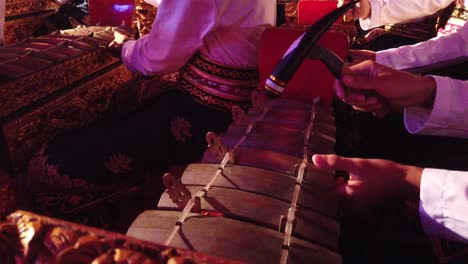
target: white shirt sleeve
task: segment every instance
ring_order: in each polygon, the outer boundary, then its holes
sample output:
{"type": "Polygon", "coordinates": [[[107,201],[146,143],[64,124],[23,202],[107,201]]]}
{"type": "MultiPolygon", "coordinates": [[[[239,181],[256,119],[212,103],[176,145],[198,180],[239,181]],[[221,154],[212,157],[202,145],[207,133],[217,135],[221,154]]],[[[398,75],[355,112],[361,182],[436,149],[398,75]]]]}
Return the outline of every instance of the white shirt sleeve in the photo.
{"type": "Polygon", "coordinates": [[[159,6],[162,0],[143,0],[146,2],[156,7],[160,7],[159,6]]]}
{"type": "Polygon", "coordinates": [[[56,3],[60,5],[62,5],[70,1],[71,0],[55,0],[56,3]]]}
{"type": "Polygon", "coordinates": [[[414,1],[402,0],[369,0],[371,7],[371,16],[366,19],[360,19],[360,26],[365,30],[384,25],[389,24],[401,23],[408,22],[414,19],[423,17],[434,14],[439,10],[448,6],[454,0],[418,0],[414,1]]]}
{"type": "Polygon", "coordinates": [[[468,172],[443,170],[437,169],[424,169],[422,174],[420,194],[420,204],[419,208],[421,223],[426,233],[430,235],[458,241],[468,242],[468,172]]]}
{"type": "Polygon", "coordinates": [[[447,77],[431,76],[436,82],[436,94],[434,104],[432,109],[417,107],[409,107],[404,109],[404,120],[406,128],[410,133],[419,134],[445,136],[468,138],[468,81],[456,80],[447,77]]]}
{"type": "Polygon", "coordinates": [[[188,1],[184,0],[178,1],[172,0],[170,1],[162,1],[160,5],[150,33],[135,41],[127,41],[124,45],[122,51],[122,58],[123,62],[130,70],[138,72],[145,75],[155,74],[159,75],[176,71],[188,61],[202,45],[204,37],[215,27],[218,19],[218,10],[214,0],[208,0],[188,1]]]}
{"type": "Polygon", "coordinates": [[[397,69],[406,69],[451,61],[456,59],[460,60],[468,57],[468,23],[466,23],[455,32],[437,37],[431,39],[414,45],[404,46],[377,52],[376,55],[376,62],[397,69]]]}

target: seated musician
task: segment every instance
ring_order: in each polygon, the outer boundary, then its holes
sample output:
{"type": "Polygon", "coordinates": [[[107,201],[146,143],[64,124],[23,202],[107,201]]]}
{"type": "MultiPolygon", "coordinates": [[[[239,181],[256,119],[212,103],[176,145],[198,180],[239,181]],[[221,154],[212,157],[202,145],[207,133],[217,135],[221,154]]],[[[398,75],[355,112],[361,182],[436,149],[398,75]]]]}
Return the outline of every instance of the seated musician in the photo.
{"type": "MultiPolygon", "coordinates": [[[[437,11],[450,5],[455,0],[433,0],[411,1],[391,0],[393,1],[375,0],[360,0],[356,7],[351,10],[347,15],[349,18],[359,19],[360,27],[365,30],[385,25],[400,23],[404,23],[410,21],[420,20],[422,17],[429,16],[437,12],[437,11]]],[[[339,0],[339,6],[340,6],[351,1],[352,0],[339,0]]]]}
{"type": "MultiPolygon", "coordinates": [[[[59,186],[62,181],[63,186],[84,186],[92,191],[100,186],[111,185],[121,179],[135,178],[144,175],[158,178],[158,186],[154,188],[154,197],[158,197],[163,190],[160,178],[167,164],[196,162],[200,159],[206,146],[205,134],[209,131],[222,132],[232,122],[231,107],[236,106],[247,108],[250,102],[250,94],[257,85],[257,66],[258,50],[261,34],[267,28],[275,25],[276,0],[239,1],[235,0],[169,0],[160,2],[157,14],[150,33],[137,40],[128,40],[118,33],[110,48],[121,57],[123,62],[130,70],[149,76],[160,76],[178,71],[177,88],[160,94],[150,100],[143,106],[117,120],[109,120],[83,129],[59,136],[39,152],[30,162],[29,178],[34,178],[37,183],[51,183],[47,178],[54,178],[63,180],[54,180],[59,186]],[[36,178],[35,174],[44,174],[44,170],[52,174],[36,178]],[[59,168],[53,171],[46,168],[59,168]]],[[[146,1],[153,3],[158,1],[146,1]]]]}
{"type": "Polygon", "coordinates": [[[87,25],[88,23],[87,21],[89,12],[88,9],[88,0],[53,0],[59,7],[58,11],[49,17],[50,22],[58,29],[68,29],[73,28],[75,23],[83,25],[87,25]]]}
{"type": "MultiPolygon", "coordinates": [[[[404,119],[407,130],[411,133],[468,138],[468,81],[458,80],[440,76],[426,75],[421,76],[390,68],[416,66],[458,58],[466,58],[468,54],[468,25],[466,24],[457,31],[416,45],[403,47],[376,54],[382,64],[369,60],[351,66],[352,75],[345,74],[342,78],[342,84],[337,82],[335,87],[339,98],[360,110],[373,112],[391,109],[399,111],[404,109],[404,119]],[[376,92],[378,97],[363,93],[370,90],[376,92]],[[344,86],[349,87],[352,92],[344,93],[344,86]],[[447,49],[449,42],[451,48],[447,49]]],[[[468,206],[466,194],[468,187],[468,171],[463,171],[425,168],[400,164],[389,160],[348,158],[332,155],[316,155],[312,158],[316,165],[322,168],[349,171],[350,180],[339,185],[339,190],[351,199],[366,203],[377,202],[400,195],[413,188],[420,192],[420,216],[423,227],[429,234],[468,243],[468,206]]],[[[447,153],[437,153],[441,159],[447,153]]]]}
{"type": "MultiPolygon", "coordinates": [[[[455,156],[462,156],[457,154],[461,153],[468,144],[468,140],[444,137],[416,136],[407,132],[403,124],[403,114],[394,112],[383,118],[379,119],[370,114],[352,110],[346,106],[342,106],[346,111],[339,112],[337,119],[342,120],[344,135],[337,139],[337,152],[348,156],[375,157],[394,160],[405,163],[418,164],[422,166],[433,164],[435,159],[439,167],[455,169],[468,169],[464,163],[459,162],[460,158],[439,160],[433,150],[449,153],[455,156]],[[345,139],[350,138],[355,140],[341,140],[341,137],[345,139]]],[[[417,33],[427,27],[420,27],[426,19],[421,20],[420,16],[428,16],[443,8],[453,7],[453,1],[447,0],[402,1],[398,0],[385,1],[379,0],[363,0],[358,7],[354,8],[351,17],[359,18],[359,23],[365,30],[385,25],[398,26],[403,30],[405,25],[415,25],[416,32],[411,33],[410,40],[401,42],[402,38],[395,36],[394,31],[385,29],[388,33],[386,37],[369,42],[365,48],[373,50],[379,50],[422,41],[425,38],[416,38],[417,33]]],[[[465,79],[467,62],[461,62],[461,65],[445,66],[437,70],[431,70],[431,74],[456,77],[458,79],[465,79]]],[[[376,61],[382,63],[380,57],[385,57],[389,64],[384,63],[385,65],[402,69],[406,67],[417,67],[418,65],[408,65],[404,66],[392,65],[402,56],[393,57],[393,52],[386,56],[384,51],[376,61]]],[[[357,51],[351,50],[348,57],[353,60],[351,64],[361,61],[360,56],[365,56],[373,53],[366,51],[357,51]]],[[[432,33],[426,36],[437,35],[436,27],[432,27],[432,33]]]]}

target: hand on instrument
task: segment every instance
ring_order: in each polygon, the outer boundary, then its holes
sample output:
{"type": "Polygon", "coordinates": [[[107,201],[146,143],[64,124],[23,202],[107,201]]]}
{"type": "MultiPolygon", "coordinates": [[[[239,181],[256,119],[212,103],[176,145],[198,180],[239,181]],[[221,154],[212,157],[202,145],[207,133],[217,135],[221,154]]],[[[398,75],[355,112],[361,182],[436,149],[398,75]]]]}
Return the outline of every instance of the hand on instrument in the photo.
{"type": "Polygon", "coordinates": [[[112,54],[114,56],[120,58],[123,45],[129,38],[127,35],[122,33],[118,31],[114,31],[114,40],[109,44],[108,48],[112,54]]]}
{"type": "Polygon", "coordinates": [[[317,167],[329,170],[340,170],[349,172],[349,181],[342,180],[337,183],[337,192],[350,200],[359,201],[361,205],[369,206],[390,199],[402,196],[415,190],[419,190],[422,172],[422,168],[413,166],[403,165],[389,160],[375,159],[347,158],[335,155],[314,155],[312,159],[314,163],[317,167]]]}
{"type": "Polygon", "coordinates": [[[349,50],[348,53],[348,61],[349,65],[353,65],[358,64],[364,61],[369,60],[375,61],[376,59],[376,52],[368,50],[349,50]]]}
{"type": "MultiPolygon", "coordinates": [[[[353,9],[352,9],[345,14],[344,21],[347,22],[353,19],[362,19],[370,17],[371,13],[371,6],[369,0],[360,0],[353,9]]],[[[352,0],[338,0],[338,2],[337,7],[341,7],[341,6],[350,2],[352,2],[352,0]]]]}
{"type": "Polygon", "coordinates": [[[435,96],[436,86],[435,80],[430,77],[416,75],[404,71],[396,70],[369,60],[358,64],[351,66],[349,72],[344,72],[341,80],[335,82],[335,91],[338,97],[358,110],[378,113],[382,113],[386,109],[390,108],[394,110],[399,111],[406,107],[416,106],[432,108],[435,96]],[[344,90],[346,86],[349,91],[344,90]]]}

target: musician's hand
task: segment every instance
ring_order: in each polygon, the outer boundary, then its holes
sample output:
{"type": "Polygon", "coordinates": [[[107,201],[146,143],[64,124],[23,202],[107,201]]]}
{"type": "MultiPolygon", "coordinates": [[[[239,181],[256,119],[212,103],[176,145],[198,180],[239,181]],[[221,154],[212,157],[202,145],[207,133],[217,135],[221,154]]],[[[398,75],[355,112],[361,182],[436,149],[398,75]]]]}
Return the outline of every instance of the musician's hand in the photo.
{"type": "Polygon", "coordinates": [[[372,61],[365,61],[350,67],[350,73],[344,73],[340,82],[335,82],[335,90],[338,97],[345,102],[360,110],[374,112],[380,108],[384,109],[385,107],[389,106],[393,109],[399,111],[406,107],[416,106],[432,108],[435,96],[436,86],[434,79],[426,76],[421,76],[390,68],[372,61]],[[345,92],[345,87],[349,88],[350,92],[345,92]]]}
{"type": "MultiPolygon", "coordinates": [[[[349,21],[353,19],[362,19],[370,17],[371,13],[371,6],[369,0],[361,0],[357,3],[355,7],[346,13],[345,14],[345,22],[349,21]]],[[[338,2],[337,7],[341,7],[341,6],[350,2],[352,2],[352,0],[338,0],[338,2]]]]}
{"type": "Polygon", "coordinates": [[[353,65],[358,64],[364,61],[369,60],[375,61],[376,59],[376,52],[368,50],[349,50],[348,53],[348,59],[349,65],[353,65]]]}
{"type": "Polygon", "coordinates": [[[120,58],[123,45],[129,38],[127,35],[122,33],[118,31],[114,31],[114,40],[109,44],[108,48],[114,57],[120,58]]]}
{"type": "Polygon", "coordinates": [[[387,200],[402,197],[419,189],[422,172],[422,168],[400,164],[389,160],[373,159],[347,158],[335,155],[314,155],[312,159],[314,163],[317,167],[329,170],[340,170],[349,172],[349,181],[342,180],[337,183],[337,189],[338,193],[351,200],[358,201],[360,205],[371,206],[387,200]]]}

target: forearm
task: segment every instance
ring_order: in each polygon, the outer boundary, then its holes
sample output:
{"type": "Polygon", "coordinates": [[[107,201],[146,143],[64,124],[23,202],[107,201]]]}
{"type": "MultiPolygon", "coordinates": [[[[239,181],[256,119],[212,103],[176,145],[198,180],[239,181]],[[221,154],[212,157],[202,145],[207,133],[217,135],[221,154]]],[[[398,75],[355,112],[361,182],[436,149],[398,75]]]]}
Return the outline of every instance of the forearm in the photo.
{"type": "Polygon", "coordinates": [[[456,32],[451,34],[438,37],[413,45],[380,51],[376,53],[376,62],[397,69],[405,69],[423,66],[440,63],[446,61],[450,61],[459,58],[468,57],[468,49],[466,48],[468,45],[468,24],[466,24],[456,32]]]}
{"type": "Polygon", "coordinates": [[[152,26],[151,32],[143,37],[135,41],[129,41],[125,43],[122,49],[122,59],[124,64],[131,70],[147,75],[155,74],[158,75],[176,71],[186,63],[203,44],[203,39],[213,28],[216,24],[218,14],[217,9],[213,2],[208,0],[201,1],[162,1],[158,10],[157,16],[152,26]],[[200,17],[198,14],[204,14],[200,17]]]}
{"type": "Polygon", "coordinates": [[[405,172],[406,170],[405,182],[414,189],[418,191],[419,191],[420,187],[423,168],[417,167],[415,166],[403,165],[404,167],[405,172]]]}
{"type": "MultiPolygon", "coordinates": [[[[154,41],[151,39],[147,39],[150,35],[146,35],[138,40],[130,40],[124,43],[121,54],[122,60],[123,62],[131,71],[140,73],[144,75],[162,75],[166,73],[177,71],[190,58],[191,54],[184,56],[175,56],[169,52],[169,53],[162,47],[156,48],[152,48],[153,44],[148,42],[154,41]]],[[[166,44],[161,43],[161,47],[166,44]]]]}

